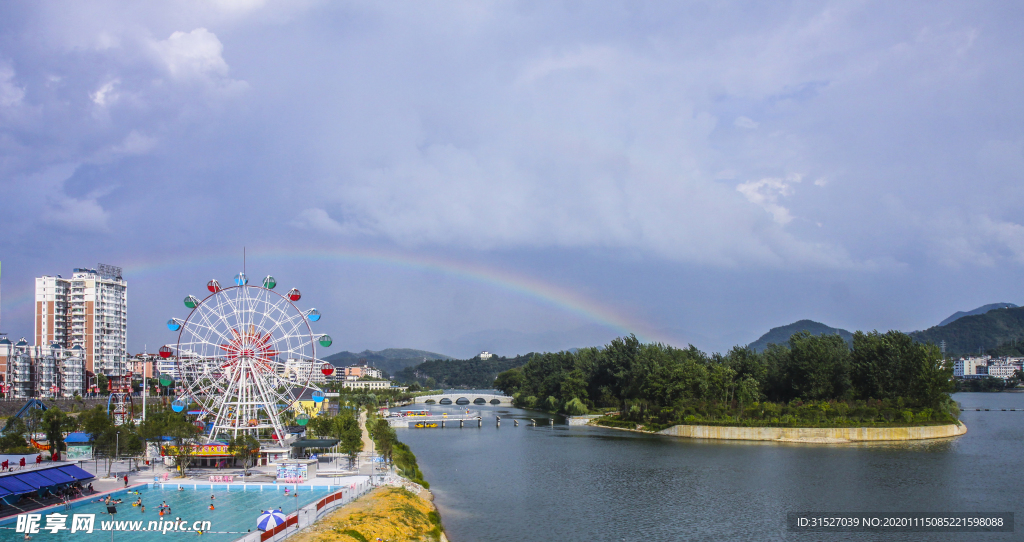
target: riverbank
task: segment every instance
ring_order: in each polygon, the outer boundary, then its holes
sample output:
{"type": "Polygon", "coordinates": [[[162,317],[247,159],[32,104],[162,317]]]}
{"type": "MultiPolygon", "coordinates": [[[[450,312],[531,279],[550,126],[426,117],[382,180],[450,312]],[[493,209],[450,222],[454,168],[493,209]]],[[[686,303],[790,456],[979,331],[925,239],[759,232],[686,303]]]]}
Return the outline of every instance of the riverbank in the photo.
{"type": "Polygon", "coordinates": [[[441,526],[440,517],[432,501],[432,494],[424,488],[418,495],[402,487],[381,487],[330,514],[304,530],[290,537],[288,542],[365,542],[379,539],[388,540],[448,542],[441,526]]]}
{"type": "Polygon", "coordinates": [[[803,443],[823,443],[836,444],[866,442],[926,440],[960,436],[967,432],[967,427],[962,422],[957,424],[903,427],[865,427],[819,428],[744,427],[693,425],[676,425],[660,431],[645,431],[641,429],[603,426],[612,429],[652,434],[659,434],[684,438],[723,440],[740,440],[803,443]]]}

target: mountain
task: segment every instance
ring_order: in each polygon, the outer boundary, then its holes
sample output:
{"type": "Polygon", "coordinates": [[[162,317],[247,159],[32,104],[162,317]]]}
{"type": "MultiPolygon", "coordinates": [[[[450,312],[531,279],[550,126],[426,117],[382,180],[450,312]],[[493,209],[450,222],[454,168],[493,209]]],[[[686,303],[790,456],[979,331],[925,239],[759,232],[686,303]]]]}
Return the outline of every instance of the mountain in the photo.
{"type": "Polygon", "coordinates": [[[407,367],[395,375],[395,380],[400,383],[409,384],[417,382],[421,385],[427,385],[427,379],[432,377],[434,385],[446,388],[488,389],[493,387],[496,376],[500,373],[513,368],[525,365],[533,354],[528,354],[511,358],[495,356],[485,360],[476,357],[466,360],[435,360],[427,361],[412,367],[407,367]]]}
{"type": "Polygon", "coordinates": [[[996,309],[1007,308],[1017,308],[1017,305],[1010,303],[992,303],[977,308],[970,311],[959,311],[945,319],[938,324],[940,326],[944,326],[966,316],[980,315],[996,309]]]}
{"type": "Polygon", "coordinates": [[[910,332],[910,336],[921,342],[929,342],[938,345],[945,340],[947,354],[953,355],[976,354],[980,351],[997,348],[1006,343],[1020,340],[1024,335],[1024,308],[1020,307],[993,309],[982,314],[961,317],[947,324],[935,326],[922,331],[910,332]]]}
{"type": "Polygon", "coordinates": [[[422,350],[399,348],[390,348],[379,351],[365,350],[359,353],[344,351],[327,356],[323,359],[337,366],[349,365],[364,359],[370,365],[393,375],[405,368],[417,365],[428,360],[452,360],[450,356],[422,350]]]}
{"type": "Polygon", "coordinates": [[[509,356],[534,352],[555,352],[577,347],[584,347],[606,344],[623,334],[607,326],[591,324],[572,329],[560,331],[524,332],[502,329],[491,329],[474,332],[451,339],[442,340],[433,346],[443,351],[452,353],[461,358],[468,358],[476,355],[483,351],[509,356]]]}
{"type": "Polygon", "coordinates": [[[770,344],[788,345],[789,338],[797,332],[806,331],[812,335],[838,334],[848,343],[852,343],[852,334],[848,331],[843,329],[833,328],[821,323],[810,320],[801,320],[788,325],[774,328],[755,341],[749,344],[748,347],[758,352],[762,351],[770,344]]]}

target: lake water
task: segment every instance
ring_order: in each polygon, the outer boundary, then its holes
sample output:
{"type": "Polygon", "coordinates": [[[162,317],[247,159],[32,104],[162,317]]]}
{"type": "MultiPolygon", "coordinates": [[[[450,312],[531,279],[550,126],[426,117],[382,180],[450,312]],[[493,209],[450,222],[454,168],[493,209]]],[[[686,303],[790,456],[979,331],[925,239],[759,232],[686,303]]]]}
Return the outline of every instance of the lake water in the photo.
{"type": "Polygon", "coordinates": [[[431,412],[480,411],[484,417],[483,428],[398,429],[398,438],[411,446],[433,491],[447,532],[454,542],[677,540],[978,540],[995,541],[1024,539],[1019,527],[1012,533],[802,533],[787,531],[787,512],[872,512],[907,513],[1014,512],[1018,523],[1024,518],[1024,491],[1019,480],[1024,473],[1024,393],[961,393],[954,396],[966,408],[961,417],[969,432],[960,438],[913,442],[855,445],[822,445],[696,440],[640,434],[593,427],[548,426],[546,414],[513,408],[429,405],[431,412]],[[973,408],[1015,408],[1019,411],[974,412],[973,408]],[[536,418],[542,425],[530,427],[528,418],[536,418]],[[495,416],[501,416],[501,428],[495,428],[495,416]]]}

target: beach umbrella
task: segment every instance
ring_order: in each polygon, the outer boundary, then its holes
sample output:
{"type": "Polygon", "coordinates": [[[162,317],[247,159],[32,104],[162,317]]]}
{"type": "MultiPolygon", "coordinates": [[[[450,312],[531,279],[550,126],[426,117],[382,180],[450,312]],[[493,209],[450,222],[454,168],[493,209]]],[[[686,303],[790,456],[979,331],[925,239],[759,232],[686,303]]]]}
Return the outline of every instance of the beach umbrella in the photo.
{"type": "Polygon", "coordinates": [[[268,510],[259,516],[257,520],[257,528],[264,531],[270,530],[284,523],[286,519],[285,515],[279,510],[268,510]]]}

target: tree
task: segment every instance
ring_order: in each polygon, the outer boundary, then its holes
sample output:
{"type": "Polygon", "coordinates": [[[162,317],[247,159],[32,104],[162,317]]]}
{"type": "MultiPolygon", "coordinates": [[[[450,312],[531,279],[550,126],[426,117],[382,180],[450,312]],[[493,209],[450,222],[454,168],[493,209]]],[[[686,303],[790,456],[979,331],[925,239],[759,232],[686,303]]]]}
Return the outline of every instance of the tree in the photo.
{"type": "Polygon", "coordinates": [[[388,464],[392,463],[393,457],[394,446],[397,441],[397,434],[385,418],[375,417],[372,422],[368,421],[370,437],[374,442],[377,452],[388,464]]]}
{"type": "Polygon", "coordinates": [[[349,456],[351,467],[354,463],[355,456],[363,450],[362,430],[357,419],[349,412],[344,412],[335,417],[336,431],[335,435],[340,441],[340,447],[341,451],[349,456]]]}
{"type": "Polygon", "coordinates": [[[11,418],[8,422],[0,439],[0,452],[10,454],[21,453],[25,453],[29,451],[25,435],[27,431],[25,423],[19,418],[11,418]]]}
{"type": "Polygon", "coordinates": [[[850,350],[845,341],[838,334],[813,336],[806,332],[799,332],[790,337],[790,362],[787,373],[794,396],[802,399],[815,400],[841,399],[846,398],[851,388],[850,377],[850,350]]]}
{"type": "Polygon", "coordinates": [[[259,456],[260,450],[260,442],[249,433],[243,433],[229,440],[228,445],[228,450],[234,457],[242,462],[244,476],[248,476],[248,470],[251,465],[254,465],[259,456]]]}
{"type": "Polygon", "coordinates": [[[96,375],[96,384],[99,389],[101,394],[105,395],[109,395],[108,384],[109,380],[107,376],[101,373],[96,375]]]}
{"type": "Polygon", "coordinates": [[[65,451],[64,442],[64,432],[68,432],[74,424],[73,420],[57,407],[51,407],[43,414],[42,423],[47,441],[50,447],[51,459],[60,459],[60,452],[65,451]]]}
{"type": "Polygon", "coordinates": [[[115,455],[119,439],[116,427],[108,415],[105,407],[100,404],[91,409],[82,413],[80,417],[82,428],[90,437],[95,457],[107,457],[107,475],[109,475],[112,464],[109,459],[115,455]]]}

